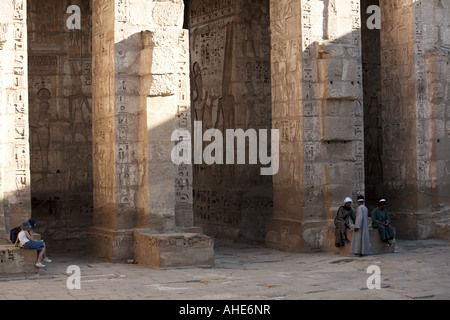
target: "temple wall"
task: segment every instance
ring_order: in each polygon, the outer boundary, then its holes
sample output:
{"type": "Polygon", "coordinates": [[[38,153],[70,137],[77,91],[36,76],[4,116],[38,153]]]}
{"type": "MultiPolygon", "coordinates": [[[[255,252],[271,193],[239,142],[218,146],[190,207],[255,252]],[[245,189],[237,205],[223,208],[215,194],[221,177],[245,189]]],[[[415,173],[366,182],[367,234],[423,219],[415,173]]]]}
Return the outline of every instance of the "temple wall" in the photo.
{"type": "Polygon", "coordinates": [[[92,190],[93,186],[92,151],[92,52],[91,36],[92,30],[90,1],[81,0],[71,3],[80,7],[80,29],[68,29],[67,21],[73,12],[66,13],[67,4],[58,0],[38,1],[28,1],[28,76],[29,84],[28,88],[29,102],[32,215],[38,222],[38,231],[53,248],[63,250],[69,247],[73,249],[84,246],[86,227],[92,224],[93,208],[92,190]]]}
{"type": "MultiPolygon", "coordinates": [[[[135,246],[144,254],[148,250],[135,239],[178,239],[179,233],[199,232],[198,225],[209,236],[262,243],[275,248],[298,252],[322,250],[337,210],[344,198],[365,194],[371,210],[379,198],[388,198],[388,210],[393,213],[393,223],[402,237],[428,237],[442,232],[423,222],[429,214],[439,226],[450,206],[450,22],[450,0],[358,0],[75,0],[69,3],[80,8],[80,28],[70,28],[67,23],[74,12],[67,12],[68,2],[56,0],[5,0],[0,15],[0,239],[4,239],[11,228],[32,217],[38,221],[38,231],[54,250],[83,249],[86,237],[96,255],[113,261],[131,257],[135,246]],[[253,148],[246,146],[245,164],[237,164],[237,142],[232,151],[235,164],[228,164],[226,131],[239,129],[247,132],[275,129],[279,132],[279,169],[274,176],[260,174],[263,163],[250,164],[253,148]],[[215,163],[196,162],[195,151],[211,151],[214,144],[204,141],[203,133],[216,128],[223,136],[221,157],[215,149],[215,163]],[[365,11],[370,4],[381,7],[381,29],[370,31],[365,23],[371,14],[365,11]],[[175,164],[171,157],[174,151],[192,147],[192,163],[175,164]],[[185,135],[173,142],[171,133],[182,128],[185,135]]],[[[214,242],[206,236],[209,252],[214,242]]]]}
{"type": "MultiPolygon", "coordinates": [[[[225,160],[225,134],[227,129],[257,130],[271,128],[270,38],[269,29],[269,8],[267,0],[247,1],[241,0],[211,1],[189,0],[188,13],[190,35],[192,120],[202,122],[202,133],[209,129],[218,129],[223,134],[224,140],[223,156],[225,160]]],[[[265,222],[272,212],[272,177],[260,175],[260,164],[250,164],[247,143],[245,164],[194,164],[194,218],[195,224],[202,227],[206,234],[233,239],[264,242],[265,222]]],[[[205,141],[202,146],[202,150],[209,145],[205,141]]]]}

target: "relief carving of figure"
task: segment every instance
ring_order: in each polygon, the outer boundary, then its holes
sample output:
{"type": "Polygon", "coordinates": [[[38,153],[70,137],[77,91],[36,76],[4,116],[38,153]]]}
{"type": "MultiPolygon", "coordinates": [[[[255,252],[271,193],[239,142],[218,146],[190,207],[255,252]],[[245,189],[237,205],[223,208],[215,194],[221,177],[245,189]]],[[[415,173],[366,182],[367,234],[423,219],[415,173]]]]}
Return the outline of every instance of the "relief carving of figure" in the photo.
{"type": "Polygon", "coordinates": [[[73,82],[72,91],[73,89],[73,94],[68,97],[69,103],[69,117],[72,133],[72,142],[87,142],[91,141],[90,134],[90,127],[92,110],[88,98],[84,93],[82,88],[80,68],[77,61],[71,61],[70,66],[73,82]]]}
{"type": "Polygon", "coordinates": [[[41,172],[43,177],[47,177],[49,161],[48,158],[50,142],[50,120],[51,116],[49,112],[50,107],[51,93],[47,88],[42,88],[36,93],[38,107],[32,108],[32,111],[30,115],[30,128],[32,148],[36,148],[39,150],[41,157],[41,172]]]}

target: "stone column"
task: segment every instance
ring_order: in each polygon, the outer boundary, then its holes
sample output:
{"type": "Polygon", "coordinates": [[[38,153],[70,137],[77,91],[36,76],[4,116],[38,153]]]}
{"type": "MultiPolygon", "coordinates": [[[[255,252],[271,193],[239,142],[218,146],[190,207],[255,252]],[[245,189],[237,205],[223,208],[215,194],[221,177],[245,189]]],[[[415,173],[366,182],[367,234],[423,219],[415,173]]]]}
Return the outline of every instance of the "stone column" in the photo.
{"type": "Polygon", "coordinates": [[[0,108],[0,117],[1,121],[0,132],[0,237],[5,238],[10,229],[29,219],[31,215],[30,180],[28,109],[27,49],[27,41],[26,0],[7,0],[3,5],[3,9],[0,14],[0,95],[1,99],[0,108]]]}
{"type": "Polygon", "coordinates": [[[182,150],[186,151],[191,149],[191,131],[189,74],[189,42],[188,31],[181,29],[182,23],[179,18],[184,12],[179,6],[169,3],[156,5],[152,13],[156,25],[152,31],[142,32],[143,49],[140,55],[139,73],[141,77],[141,102],[144,108],[141,120],[141,135],[144,146],[140,161],[145,167],[143,179],[140,185],[138,207],[138,228],[134,233],[134,244],[135,258],[139,263],[157,268],[164,267],[194,265],[214,265],[213,239],[199,233],[200,229],[193,227],[192,162],[187,161],[180,164],[174,164],[171,152],[182,150]],[[183,134],[172,141],[175,129],[183,130],[183,134]],[[179,148],[173,148],[177,144],[179,148]]]}
{"type": "Polygon", "coordinates": [[[450,42],[448,37],[450,9],[450,1],[420,1],[402,0],[394,4],[388,1],[380,1],[382,19],[381,38],[382,95],[383,99],[383,155],[384,189],[390,211],[396,213],[392,219],[399,237],[427,238],[434,232],[431,220],[438,219],[439,215],[423,214],[427,212],[437,212],[450,204],[449,197],[450,165],[449,158],[450,132],[448,103],[449,99],[448,63],[449,55],[448,46],[450,42]]]}
{"type": "Polygon", "coordinates": [[[389,199],[391,211],[416,212],[439,211],[441,199],[448,204],[448,198],[439,186],[441,183],[448,188],[447,155],[449,136],[444,127],[448,117],[445,110],[448,99],[445,76],[446,63],[442,63],[448,55],[446,33],[449,1],[441,1],[439,5],[433,1],[417,1],[403,0],[394,5],[388,1],[380,1],[383,24],[381,30],[381,51],[383,111],[383,166],[385,174],[385,197],[389,199]]]}
{"type": "Polygon", "coordinates": [[[175,166],[170,156],[175,143],[171,141],[173,131],[179,126],[190,126],[189,115],[189,81],[188,52],[186,32],[181,29],[183,18],[183,1],[171,1],[93,0],[93,64],[94,226],[89,229],[88,238],[90,251],[98,257],[111,261],[117,261],[134,258],[140,263],[154,267],[179,265],[210,264],[213,259],[212,240],[199,234],[187,233],[180,226],[192,227],[192,192],[190,176],[190,169],[187,165],[175,166]],[[177,225],[177,213],[186,217],[177,225]],[[206,250],[207,259],[201,253],[195,258],[198,251],[206,250]]]}
{"type": "Polygon", "coordinates": [[[280,171],[274,178],[274,218],[268,221],[266,244],[279,249],[298,252],[324,249],[328,236],[328,228],[336,211],[347,196],[354,197],[364,192],[364,162],[361,55],[360,50],[360,10],[358,1],[335,1],[303,0],[299,1],[271,1],[272,81],[273,127],[280,130],[280,171]]]}

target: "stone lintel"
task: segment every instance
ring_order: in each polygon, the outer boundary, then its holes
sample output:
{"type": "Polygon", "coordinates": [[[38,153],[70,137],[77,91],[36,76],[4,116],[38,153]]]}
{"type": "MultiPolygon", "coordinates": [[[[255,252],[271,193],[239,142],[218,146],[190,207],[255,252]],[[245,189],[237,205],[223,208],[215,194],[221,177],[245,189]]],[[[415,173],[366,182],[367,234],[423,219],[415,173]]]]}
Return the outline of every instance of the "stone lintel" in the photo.
{"type": "Polygon", "coordinates": [[[134,246],[135,260],[140,264],[156,268],[164,268],[194,266],[214,266],[214,242],[213,238],[202,234],[194,233],[175,233],[157,234],[151,233],[147,230],[139,229],[134,230],[134,246]]]}

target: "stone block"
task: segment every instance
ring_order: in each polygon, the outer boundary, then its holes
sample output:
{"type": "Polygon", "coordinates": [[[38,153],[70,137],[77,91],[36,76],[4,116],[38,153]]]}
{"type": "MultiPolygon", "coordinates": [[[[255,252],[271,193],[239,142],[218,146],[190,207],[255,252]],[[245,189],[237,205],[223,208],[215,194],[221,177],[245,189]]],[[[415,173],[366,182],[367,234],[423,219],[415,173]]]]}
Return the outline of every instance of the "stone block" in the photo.
{"type": "Polygon", "coordinates": [[[302,239],[303,243],[302,247],[302,252],[306,253],[307,252],[313,252],[322,251],[325,239],[328,223],[327,221],[320,221],[317,220],[313,221],[305,221],[302,226],[303,230],[302,239]]]}
{"type": "Polygon", "coordinates": [[[322,139],[326,141],[349,141],[353,140],[353,117],[333,116],[327,116],[323,118],[323,134],[322,139]]]}
{"type": "Polygon", "coordinates": [[[101,260],[112,262],[123,262],[129,259],[132,259],[134,255],[133,250],[133,230],[121,230],[117,231],[96,227],[89,227],[86,237],[87,245],[87,253],[101,260]]]}
{"type": "Polygon", "coordinates": [[[401,239],[414,240],[419,240],[433,238],[449,241],[450,239],[447,232],[450,228],[450,210],[442,210],[442,211],[422,213],[390,213],[391,223],[396,227],[396,236],[401,239]]]}
{"type": "Polygon", "coordinates": [[[135,260],[140,264],[155,268],[164,268],[194,266],[214,266],[214,242],[212,238],[205,235],[194,233],[177,233],[155,234],[151,233],[147,230],[134,230],[134,248],[135,260]]]}
{"type": "Polygon", "coordinates": [[[267,223],[266,230],[266,236],[265,243],[267,247],[290,252],[302,252],[303,246],[303,226],[300,221],[296,221],[281,219],[269,219],[267,223]]]}
{"type": "Polygon", "coordinates": [[[23,275],[27,275],[38,274],[39,270],[35,265],[37,257],[37,250],[32,250],[22,249],[13,245],[0,245],[0,277],[6,277],[23,275]]]}
{"type": "MultiPolygon", "coordinates": [[[[341,254],[347,256],[354,256],[354,254],[350,253],[351,243],[353,236],[353,230],[348,230],[347,233],[348,238],[350,241],[350,243],[345,244],[345,246],[340,248],[335,247],[335,227],[331,225],[325,232],[325,237],[323,250],[328,252],[332,252],[341,254]]],[[[370,241],[370,254],[376,254],[391,253],[395,251],[395,244],[392,246],[386,246],[382,240],[379,234],[378,230],[369,227],[370,241]]]]}

